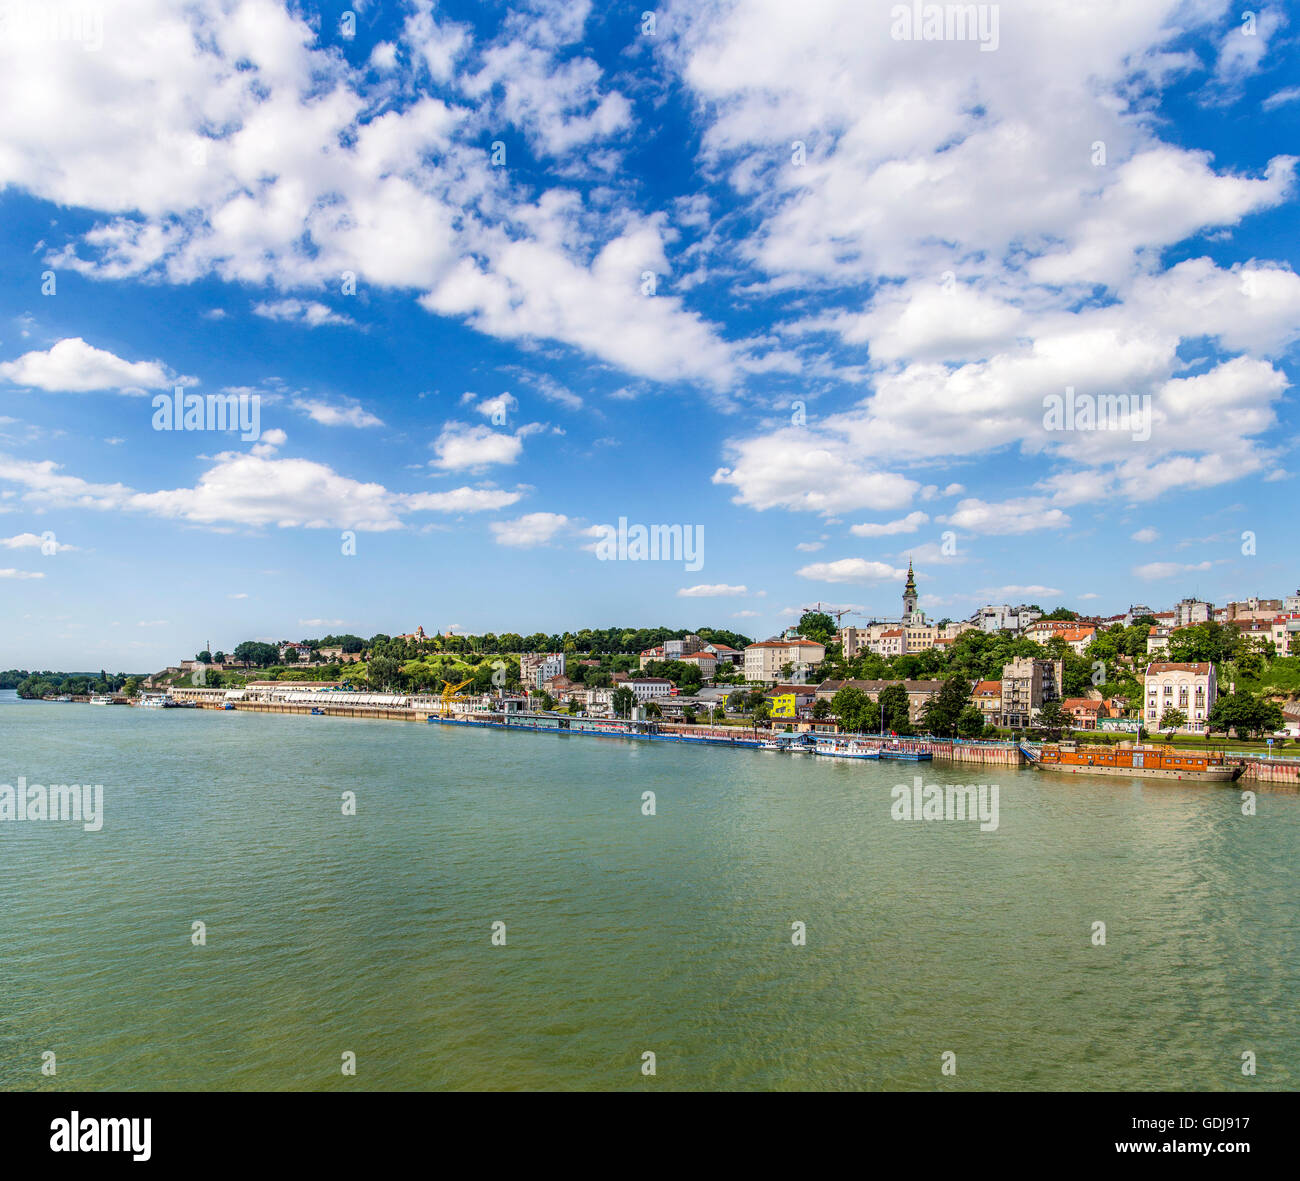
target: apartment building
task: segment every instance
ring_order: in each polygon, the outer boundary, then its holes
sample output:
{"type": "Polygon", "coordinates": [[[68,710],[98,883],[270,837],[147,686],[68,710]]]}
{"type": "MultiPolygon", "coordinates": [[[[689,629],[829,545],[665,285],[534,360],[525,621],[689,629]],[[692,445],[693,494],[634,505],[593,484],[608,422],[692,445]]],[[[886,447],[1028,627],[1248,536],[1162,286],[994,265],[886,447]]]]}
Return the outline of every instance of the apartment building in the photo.
{"type": "Polygon", "coordinates": [[[566,657],[563,652],[555,653],[526,653],[520,655],[520,680],[523,685],[538,688],[542,687],[543,683],[558,676],[563,676],[566,670],[566,657]]]}
{"type": "Polygon", "coordinates": [[[783,669],[788,663],[791,667],[790,679],[797,682],[806,681],[808,673],[825,658],[826,649],[823,644],[797,637],[788,639],[772,639],[751,644],[745,649],[744,674],[747,681],[768,684],[776,683],[784,677],[783,669]]]}
{"type": "Polygon", "coordinates": [[[1176,605],[1174,611],[1176,627],[1183,627],[1213,621],[1215,617],[1215,611],[1212,603],[1191,598],[1186,598],[1179,601],[1176,605]]]}
{"type": "Polygon", "coordinates": [[[1165,709],[1172,707],[1182,711],[1188,718],[1186,726],[1179,729],[1191,733],[1204,733],[1209,714],[1217,698],[1217,677],[1212,663],[1183,663],[1153,662],[1148,666],[1144,678],[1145,697],[1144,720],[1148,730],[1158,730],[1165,709]]]}
{"type": "Polygon", "coordinates": [[[1061,703],[1061,708],[1070,720],[1070,728],[1077,729],[1093,730],[1098,728],[1098,721],[1105,711],[1102,701],[1083,697],[1064,699],[1061,703]]]}
{"type": "Polygon", "coordinates": [[[1063,695],[1063,661],[1044,658],[1022,657],[1010,662],[1003,667],[1001,682],[1002,725],[1011,728],[1025,728],[1036,724],[1043,705],[1050,701],[1060,701],[1063,695]]]}
{"type": "Polygon", "coordinates": [[[877,701],[882,690],[892,685],[901,685],[907,693],[909,701],[909,717],[912,722],[918,722],[925,703],[941,689],[944,682],[940,680],[825,680],[816,686],[815,699],[830,701],[840,689],[849,686],[859,689],[873,701],[877,701]]]}
{"type": "Polygon", "coordinates": [[[971,701],[983,714],[986,725],[997,726],[1001,715],[1001,700],[1002,682],[998,680],[987,680],[977,682],[971,694],[971,701]]]}

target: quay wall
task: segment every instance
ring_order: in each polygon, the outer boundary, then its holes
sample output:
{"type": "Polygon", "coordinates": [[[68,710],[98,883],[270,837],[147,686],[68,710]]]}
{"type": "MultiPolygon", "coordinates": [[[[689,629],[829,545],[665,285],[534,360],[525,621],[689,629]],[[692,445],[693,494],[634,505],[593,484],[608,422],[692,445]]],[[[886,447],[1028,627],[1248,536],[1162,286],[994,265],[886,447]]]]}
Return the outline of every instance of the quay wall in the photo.
{"type": "Polygon", "coordinates": [[[1237,782],[1242,783],[1250,782],[1265,783],[1272,787],[1289,789],[1295,791],[1300,791],[1300,762],[1290,762],[1286,763],[1264,759],[1247,759],[1243,774],[1237,782]]]}

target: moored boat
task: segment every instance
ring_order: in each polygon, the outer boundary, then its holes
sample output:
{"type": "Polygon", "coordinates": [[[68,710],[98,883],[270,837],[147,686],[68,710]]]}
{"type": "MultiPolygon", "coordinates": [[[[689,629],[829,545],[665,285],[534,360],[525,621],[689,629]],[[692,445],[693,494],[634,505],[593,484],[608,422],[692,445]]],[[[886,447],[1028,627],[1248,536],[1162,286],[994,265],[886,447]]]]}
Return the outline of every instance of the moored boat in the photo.
{"type": "Polygon", "coordinates": [[[835,737],[823,737],[816,740],[814,746],[814,753],[824,756],[844,758],[878,760],[881,756],[879,751],[858,740],[835,737]]]}
{"type": "Polygon", "coordinates": [[[1045,744],[1031,762],[1041,769],[1066,773],[1199,782],[1231,783],[1242,774],[1245,765],[1230,763],[1221,752],[1194,752],[1176,749],[1170,746],[1128,745],[1111,748],[1096,746],[1081,749],[1077,742],[1063,741],[1056,744],[1045,744]]]}
{"type": "Polygon", "coordinates": [[[906,761],[932,761],[932,753],[928,751],[910,749],[906,748],[885,746],[880,749],[879,758],[906,761]]]}

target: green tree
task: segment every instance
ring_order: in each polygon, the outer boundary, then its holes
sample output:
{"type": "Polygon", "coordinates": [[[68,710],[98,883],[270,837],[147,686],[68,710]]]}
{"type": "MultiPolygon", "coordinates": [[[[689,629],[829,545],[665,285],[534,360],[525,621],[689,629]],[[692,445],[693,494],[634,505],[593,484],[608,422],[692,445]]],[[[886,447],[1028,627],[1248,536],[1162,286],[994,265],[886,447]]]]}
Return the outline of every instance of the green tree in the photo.
{"type": "Polygon", "coordinates": [[[832,709],[830,702],[825,699],[818,697],[814,703],[812,709],[812,715],[815,720],[823,720],[830,716],[832,709]]]}
{"type": "Polygon", "coordinates": [[[913,733],[910,718],[910,701],[905,687],[899,683],[887,686],[880,692],[877,701],[883,727],[887,731],[902,734],[913,733]]]}
{"type": "Polygon", "coordinates": [[[824,645],[830,642],[834,637],[836,629],[832,617],[822,612],[808,611],[801,616],[798,626],[798,633],[804,637],[824,645]]]}
{"type": "Polygon", "coordinates": [[[397,660],[386,656],[375,656],[367,664],[367,679],[372,688],[384,691],[389,690],[399,685],[402,674],[401,666],[397,660]]]}
{"type": "Polygon", "coordinates": [[[1068,725],[1070,720],[1059,702],[1054,700],[1045,702],[1038,712],[1037,724],[1049,731],[1058,733],[1068,725]]]}
{"type": "Polygon", "coordinates": [[[614,690],[612,697],[612,703],[615,716],[620,717],[628,717],[636,701],[635,693],[624,685],[614,690]]]}
{"type": "Polygon", "coordinates": [[[978,707],[969,703],[962,711],[957,720],[957,732],[960,737],[970,739],[978,738],[984,729],[984,715],[978,707]]]}
{"type": "Polygon", "coordinates": [[[1173,732],[1187,724],[1187,715],[1184,711],[1172,706],[1165,708],[1161,716],[1159,726],[1160,730],[1168,731],[1171,738],[1173,732]]]}
{"type": "Polygon", "coordinates": [[[971,684],[962,677],[953,677],[944,681],[939,691],[926,701],[922,711],[922,721],[930,733],[937,735],[952,735],[956,731],[958,720],[970,703],[971,684]]]}

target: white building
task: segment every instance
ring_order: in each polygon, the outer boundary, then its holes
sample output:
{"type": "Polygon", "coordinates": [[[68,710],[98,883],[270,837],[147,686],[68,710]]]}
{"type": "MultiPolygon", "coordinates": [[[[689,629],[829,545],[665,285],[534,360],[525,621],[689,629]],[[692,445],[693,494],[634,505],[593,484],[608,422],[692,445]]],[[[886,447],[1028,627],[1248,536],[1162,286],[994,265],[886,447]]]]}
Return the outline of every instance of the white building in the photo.
{"type": "Polygon", "coordinates": [[[1177,603],[1174,610],[1175,620],[1175,626],[1184,627],[1194,624],[1208,622],[1214,620],[1214,607],[1212,603],[1191,598],[1184,598],[1177,603]]]}
{"type": "Polygon", "coordinates": [[[802,683],[813,668],[825,659],[825,645],[802,638],[762,640],[745,648],[744,674],[747,681],[761,683],[775,683],[781,679],[802,683]],[[792,667],[788,678],[782,671],[786,663],[792,667]]]}
{"type": "Polygon", "coordinates": [[[549,654],[541,653],[521,654],[520,659],[520,680],[522,684],[540,688],[546,680],[565,674],[566,657],[563,652],[549,654]]]}
{"type": "Polygon", "coordinates": [[[1155,662],[1148,666],[1145,676],[1144,724],[1149,731],[1158,731],[1165,710],[1172,707],[1186,714],[1187,722],[1180,730],[1190,733],[1204,733],[1209,714],[1217,698],[1217,679],[1212,663],[1179,663],[1155,662]]]}
{"type": "Polygon", "coordinates": [[[1007,604],[982,606],[971,619],[981,630],[988,632],[1007,630],[1014,632],[1023,632],[1041,617],[1042,612],[1025,605],[1014,607],[1007,604]]]}

